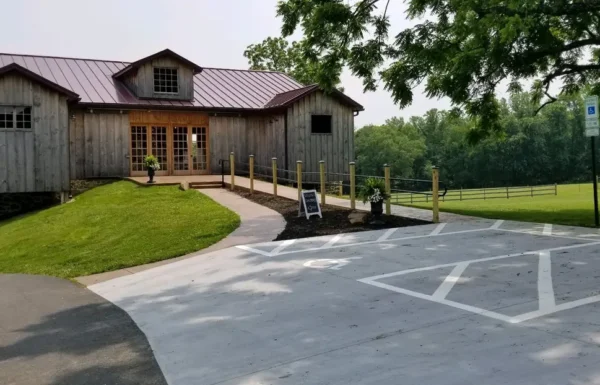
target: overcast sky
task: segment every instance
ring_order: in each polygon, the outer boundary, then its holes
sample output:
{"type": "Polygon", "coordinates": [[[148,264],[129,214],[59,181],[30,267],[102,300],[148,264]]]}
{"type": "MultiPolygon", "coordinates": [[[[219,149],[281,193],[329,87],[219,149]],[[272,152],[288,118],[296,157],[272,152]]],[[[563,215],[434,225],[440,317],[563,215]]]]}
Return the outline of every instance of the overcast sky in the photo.
{"type": "MultiPolygon", "coordinates": [[[[249,44],[260,42],[266,37],[279,35],[281,22],[276,16],[276,0],[56,0],[24,0],[12,1],[4,0],[2,6],[2,21],[0,25],[0,52],[133,61],[168,47],[203,67],[247,68],[248,64],[242,53],[249,44]]],[[[394,105],[389,94],[383,90],[363,94],[360,80],[345,72],[342,81],[346,93],[366,107],[356,120],[356,128],[371,123],[378,124],[393,116],[403,116],[420,115],[432,108],[444,109],[449,107],[448,102],[429,99],[417,92],[413,105],[403,110],[394,105]]],[[[398,0],[390,3],[388,13],[391,19],[392,36],[409,25],[404,16],[404,1],[398,0]]]]}

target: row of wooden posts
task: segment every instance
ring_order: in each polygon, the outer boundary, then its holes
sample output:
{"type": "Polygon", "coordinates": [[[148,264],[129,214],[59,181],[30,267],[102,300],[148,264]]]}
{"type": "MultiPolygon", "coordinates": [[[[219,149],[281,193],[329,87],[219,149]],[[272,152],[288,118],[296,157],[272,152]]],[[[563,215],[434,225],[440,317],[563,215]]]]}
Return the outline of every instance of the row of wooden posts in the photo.
{"type": "MultiPolygon", "coordinates": [[[[438,224],[439,220],[439,171],[437,167],[432,167],[432,194],[433,222],[438,224]]],[[[388,197],[385,202],[385,211],[386,215],[391,215],[391,174],[389,164],[384,164],[384,177],[386,193],[388,197]]],[[[356,207],[356,162],[349,162],[350,178],[350,208],[354,210],[356,207]]],[[[321,160],[319,163],[320,173],[320,195],[321,205],[326,205],[326,184],[325,161],[321,160]]],[[[278,177],[277,158],[272,157],[272,173],[273,195],[277,197],[278,177]]],[[[298,160],[296,166],[298,201],[302,199],[302,161],[298,160]]],[[[235,190],[235,154],[231,152],[229,161],[230,167],[230,184],[231,190],[235,190]]],[[[249,169],[250,193],[254,193],[254,155],[249,155],[249,169]]]]}

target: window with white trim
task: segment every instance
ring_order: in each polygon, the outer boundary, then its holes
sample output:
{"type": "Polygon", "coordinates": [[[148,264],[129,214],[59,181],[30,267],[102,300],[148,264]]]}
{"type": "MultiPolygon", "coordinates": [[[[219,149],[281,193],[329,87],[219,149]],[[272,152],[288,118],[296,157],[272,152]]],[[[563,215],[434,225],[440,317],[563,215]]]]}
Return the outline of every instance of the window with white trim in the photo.
{"type": "Polygon", "coordinates": [[[154,92],[159,93],[176,94],[179,92],[178,81],[178,72],[177,68],[154,67],[154,92]]]}
{"type": "Polygon", "coordinates": [[[0,106],[0,129],[32,129],[32,116],[31,112],[32,108],[27,106],[0,106]]]}

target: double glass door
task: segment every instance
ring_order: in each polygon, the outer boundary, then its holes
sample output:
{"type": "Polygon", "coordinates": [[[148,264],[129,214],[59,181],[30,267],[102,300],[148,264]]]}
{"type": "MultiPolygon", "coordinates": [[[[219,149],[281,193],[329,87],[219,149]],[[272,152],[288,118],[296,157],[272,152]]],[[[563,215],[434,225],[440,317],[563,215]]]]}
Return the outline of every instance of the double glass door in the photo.
{"type": "Polygon", "coordinates": [[[208,128],[201,126],[175,126],[153,126],[136,125],[131,127],[131,175],[145,175],[144,158],[149,154],[154,155],[159,161],[161,168],[156,175],[179,175],[204,174],[209,172],[208,145],[208,128]]]}

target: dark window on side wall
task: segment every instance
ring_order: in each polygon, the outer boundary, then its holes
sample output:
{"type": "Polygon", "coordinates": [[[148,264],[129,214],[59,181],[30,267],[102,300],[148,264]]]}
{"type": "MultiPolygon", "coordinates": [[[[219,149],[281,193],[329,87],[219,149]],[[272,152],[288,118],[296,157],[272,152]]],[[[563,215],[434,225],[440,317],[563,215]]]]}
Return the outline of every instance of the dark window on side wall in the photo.
{"type": "Polygon", "coordinates": [[[332,134],[332,115],[312,115],[311,120],[311,134],[332,134]]]}

